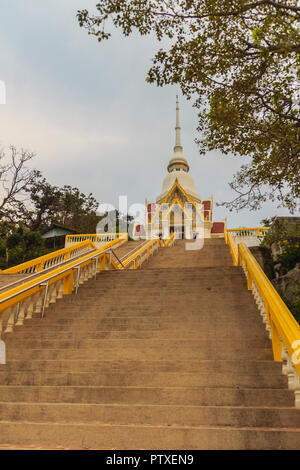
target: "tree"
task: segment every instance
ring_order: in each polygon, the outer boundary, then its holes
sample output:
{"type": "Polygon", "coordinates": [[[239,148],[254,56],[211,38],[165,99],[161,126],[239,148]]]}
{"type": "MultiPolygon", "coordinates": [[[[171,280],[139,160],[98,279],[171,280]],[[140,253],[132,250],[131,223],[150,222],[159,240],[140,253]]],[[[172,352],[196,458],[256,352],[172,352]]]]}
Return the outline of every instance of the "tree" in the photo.
{"type": "Polygon", "coordinates": [[[33,178],[30,185],[27,186],[25,191],[28,195],[29,201],[26,205],[19,206],[19,213],[21,219],[29,230],[43,232],[50,227],[57,217],[61,195],[60,189],[56,186],[51,185],[42,175],[40,171],[35,170],[33,178]]]}
{"type": "Polygon", "coordinates": [[[95,233],[97,224],[101,218],[96,214],[99,204],[95,198],[91,193],[86,195],[77,188],[72,187],[68,185],[66,185],[61,188],[61,193],[59,211],[58,215],[60,222],[64,225],[72,227],[80,233],[95,233]]]}
{"type": "Polygon", "coordinates": [[[199,118],[198,130],[204,136],[197,140],[202,155],[211,150],[220,150],[225,154],[249,157],[251,163],[243,164],[230,186],[237,192],[237,199],[222,203],[230,209],[248,207],[256,210],[268,197],[289,208],[291,212],[295,211],[299,194],[300,117],[298,101],[299,93],[300,35],[299,30],[300,8],[295,0],[174,0],[103,0],[96,5],[97,14],[90,14],[87,9],[78,11],[77,15],[80,26],[87,28],[89,34],[96,36],[100,42],[110,37],[111,33],[107,28],[113,26],[121,29],[126,37],[136,29],[142,36],[154,33],[159,41],[166,39],[166,48],[159,50],[153,59],[153,65],[148,72],[147,80],[161,86],[168,84],[178,84],[187,99],[193,99],[199,118]]]}
{"type": "Polygon", "coordinates": [[[38,257],[44,254],[44,240],[40,233],[27,230],[20,224],[8,237],[6,241],[7,257],[7,265],[4,267],[10,267],[38,257]]]}
{"type": "Polygon", "coordinates": [[[26,188],[30,185],[34,178],[34,170],[27,167],[27,163],[35,156],[33,153],[23,149],[19,150],[14,146],[10,146],[8,155],[4,150],[0,150],[0,180],[1,184],[0,197],[0,221],[3,221],[3,219],[12,221],[15,217],[15,211],[19,208],[23,201],[26,188]]]}
{"type": "Polygon", "coordinates": [[[264,270],[283,299],[299,323],[300,319],[300,293],[299,278],[300,256],[300,226],[298,220],[284,220],[273,217],[274,218],[262,220],[262,223],[271,227],[267,234],[265,234],[261,242],[260,248],[264,261],[264,270]]]}
{"type": "Polygon", "coordinates": [[[60,188],[49,183],[42,175],[40,171],[35,171],[34,178],[31,183],[25,190],[29,195],[29,204],[23,205],[20,209],[20,215],[21,219],[28,229],[35,231],[44,232],[54,223],[69,227],[81,233],[95,233],[97,224],[100,218],[96,213],[99,204],[92,194],[86,195],[77,188],[66,185],[60,188]]]}

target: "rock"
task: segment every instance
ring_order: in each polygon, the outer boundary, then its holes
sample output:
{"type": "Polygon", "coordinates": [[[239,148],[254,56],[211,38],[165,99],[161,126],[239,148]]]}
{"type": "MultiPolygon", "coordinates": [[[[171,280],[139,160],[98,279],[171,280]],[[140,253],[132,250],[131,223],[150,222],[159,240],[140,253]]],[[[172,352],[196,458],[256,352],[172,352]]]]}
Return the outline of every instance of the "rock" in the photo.
{"type": "Polygon", "coordinates": [[[278,244],[277,242],[273,242],[271,246],[271,251],[274,262],[275,261],[277,260],[279,254],[280,255],[282,252],[282,248],[278,244]]]}
{"type": "Polygon", "coordinates": [[[273,283],[276,288],[281,294],[285,298],[292,303],[294,303],[299,300],[300,292],[300,263],[297,263],[295,267],[286,274],[282,276],[280,276],[275,280],[273,280],[273,283]]]}

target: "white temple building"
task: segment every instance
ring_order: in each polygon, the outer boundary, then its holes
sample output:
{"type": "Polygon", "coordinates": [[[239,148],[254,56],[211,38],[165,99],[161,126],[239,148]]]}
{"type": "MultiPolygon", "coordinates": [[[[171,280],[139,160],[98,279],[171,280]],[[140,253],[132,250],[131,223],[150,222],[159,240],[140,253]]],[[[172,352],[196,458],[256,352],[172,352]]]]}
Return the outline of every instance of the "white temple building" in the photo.
{"type": "Polygon", "coordinates": [[[134,228],[134,236],[148,239],[159,237],[166,239],[175,231],[177,238],[185,238],[189,239],[199,237],[209,238],[214,237],[223,237],[226,226],[226,219],[219,222],[213,222],[212,218],[213,202],[213,198],[207,198],[203,200],[196,189],[193,177],[190,172],[190,168],[187,160],[183,154],[183,148],[181,142],[181,130],[179,116],[179,105],[177,96],[176,103],[176,130],[174,153],[167,166],[167,174],[163,181],[161,192],[154,203],[146,200],[145,221],[144,225],[137,223],[134,228]]]}

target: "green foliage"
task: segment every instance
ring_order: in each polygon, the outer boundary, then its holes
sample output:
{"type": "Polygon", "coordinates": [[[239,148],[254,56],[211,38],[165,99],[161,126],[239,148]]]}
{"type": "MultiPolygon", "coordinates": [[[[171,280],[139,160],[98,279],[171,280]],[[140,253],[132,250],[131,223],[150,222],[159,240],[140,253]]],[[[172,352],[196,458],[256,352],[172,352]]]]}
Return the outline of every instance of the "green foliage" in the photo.
{"type": "Polygon", "coordinates": [[[279,220],[275,217],[270,219],[266,219],[262,220],[263,226],[268,226],[272,228],[268,232],[263,238],[261,242],[262,245],[268,248],[271,248],[272,244],[281,241],[286,240],[289,236],[289,229],[287,223],[279,220]]]}
{"type": "MultiPolygon", "coordinates": [[[[264,269],[267,275],[271,279],[275,279],[276,275],[283,276],[293,269],[294,269],[297,263],[300,263],[300,248],[299,225],[295,222],[289,223],[286,221],[278,220],[275,216],[274,218],[263,220],[262,222],[264,226],[270,226],[271,230],[264,237],[261,244],[260,249],[263,255],[264,261],[264,269]],[[281,253],[276,255],[276,259],[272,254],[271,247],[275,245],[281,248],[281,253]]],[[[288,299],[280,290],[275,281],[275,286],[277,286],[279,293],[290,310],[298,322],[300,322],[300,288],[294,294],[292,299],[288,299]]]]}
{"type": "Polygon", "coordinates": [[[98,203],[92,194],[86,195],[81,193],[79,189],[66,185],[61,188],[52,185],[42,176],[40,172],[35,170],[31,174],[31,178],[24,190],[29,196],[29,200],[15,200],[13,208],[9,207],[2,208],[0,222],[0,268],[4,269],[40,256],[50,251],[45,248],[42,234],[50,228],[53,223],[73,229],[79,233],[96,233],[97,222],[102,218],[96,214],[98,203]]]}
{"type": "Polygon", "coordinates": [[[119,28],[126,37],[136,30],[142,35],[155,34],[158,41],[165,39],[166,47],[159,50],[153,59],[153,64],[148,73],[147,81],[159,85],[178,84],[186,98],[194,100],[194,105],[198,112],[200,137],[198,141],[201,155],[213,150],[220,150],[225,154],[230,152],[238,156],[247,156],[251,163],[243,165],[230,185],[239,194],[235,200],[223,203],[229,208],[239,209],[243,207],[258,209],[266,199],[277,200],[293,212],[299,194],[300,115],[295,93],[299,91],[300,37],[299,28],[300,8],[296,0],[247,2],[243,0],[199,0],[191,1],[169,0],[103,0],[96,5],[96,14],[91,14],[85,9],[77,12],[79,25],[84,28],[100,42],[111,37],[111,26],[119,28]]]}
{"type": "Polygon", "coordinates": [[[280,275],[284,275],[295,267],[297,263],[300,263],[300,244],[296,244],[290,243],[286,240],[282,241],[284,242],[279,242],[279,244],[282,248],[282,253],[279,255],[277,257],[275,269],[280,275]]]}
{"type": "Polygon", "coordinates": [[[283,297],[283,299],[287,306],[290,310],[299,324],[300,324],[300,288],[295,294],[296,300],[292,302],[286,298],[283,297]]]}
{"type": "Polygon", "coordinates": [[[98,203],[92,194],[86,195],[77,188],[66,185],[60,188],[47,182],[40,172],[36,171],[34,179],[32,183],[26,190],[30,198],[30,209],[26,206],[22,205],[19,212],[23,223],[31,230],[43,233],[54,223],[73,229],[80,233],[95,233],[97,224],[101,217],[97,216],[96,211],[98,207],[98,203]]]}
{"type": "Polygon", "coordinates": [[[262,41],[263,37],[263,32],[262,28],[257,27],[259,28],[254,29],[251,34],[254,41],[254,44],[257,45],[262,41]]]}
{"type": "Polygon", "coordinates": [[[44,244],[44,240],[38,232],[34,232],[27,230],[20,224],[6,239],[1,239],[0,258],[0,264],[2,269],[5,269],[43,255],[45,253],[44,244]]]}
{"type": "Polygon", "coordinates": [[[286,274],[289,270],[293,269],[298,262],[300,262],[300,241],[299,232],[300,226],[296,223],[288,223],[287,221],[279,220],[275,217],[271,219],[266,219],[261,222],[266,226],[272,227],[264,237],[261,243],[261,247],[264,251],[264,256],[271,272],[274,271],[274,277],[276,272],[280,275],[286,274]],[[271,254],[271,249],[273,244],[275,244],[280,248],[281,253],[276,255],[276,260],[271,254]]]}

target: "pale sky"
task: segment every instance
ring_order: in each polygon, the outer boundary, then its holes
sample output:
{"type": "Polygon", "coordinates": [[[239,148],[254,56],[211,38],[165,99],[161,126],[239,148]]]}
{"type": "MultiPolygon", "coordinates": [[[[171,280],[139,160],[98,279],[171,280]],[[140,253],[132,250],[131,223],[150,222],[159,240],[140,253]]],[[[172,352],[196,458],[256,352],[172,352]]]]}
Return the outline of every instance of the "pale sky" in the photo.
{"type": "MultiPolygon", "coordinates": [[[[160,193],[168,162],[172,155],[175,138],[175,98],[179,93],[183,152],[188,161],[199,194],[204,199],[213,195],[214,203],[232,199],[235,195],[228,185],[237,169],[245,162],[243,158],[226,156],[218,152],[210,152],[204,157],[199,155],[195,142],[197,122],[196,110],[182,96],[176,86],[160,88],[145,82],[146,74],[151,65],[151,59],[160,45],[154,38],[136,36],[125,39],[117,29],[111,40],[100,44],[83,29],[79,27],[76,16],[77,8],[93,9],[97,0],[2,0],[0,23],[0,79],[6,84],[6,104],[0,104],[0,120],[1,124],[0,145],[5,148],[12,144],[25,148],[36,153],[33,166],[41,171],[51,184],[61,186],[65,184],[77,187],[86,194],[92,192],[99,202],[117,205],[119,195],[128,196],[128,204],[143,204],[146,198],[153,202],[160,193]]],[[[231,212],[214,204],[213,220],[222,220],[226,215],[229,227],[260,226],[261,219],[275,215],[289,215],[287,210],[277,208],[276,204],[266,203],[261,211],[231,212]]]]}

